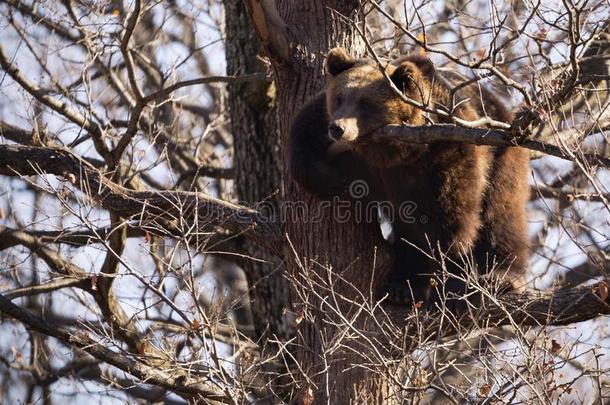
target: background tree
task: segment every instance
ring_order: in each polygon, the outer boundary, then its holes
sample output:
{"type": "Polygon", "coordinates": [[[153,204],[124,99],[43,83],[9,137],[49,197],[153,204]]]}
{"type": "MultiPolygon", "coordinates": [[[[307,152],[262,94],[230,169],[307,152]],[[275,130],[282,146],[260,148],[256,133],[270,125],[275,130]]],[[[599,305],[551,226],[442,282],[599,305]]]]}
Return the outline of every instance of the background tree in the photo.
{"type": "Polygon", "coordinates": [[[0,175],[0,284],[2,399],[7,402],[81,402],[85,399],[173,403],[310,403],[493,402],[606,402],[608,369],[603,326],[610,302],[605,278],[608,267],[608,51],[608,2],[430,2],[318,0],[300,2],[271,0],[183,2],[29,2],[2,0],[0,4],[0,175]],[[416,128],[386,127],[380,135],[400,141],[406,149],[411,143],[448,140],[496,145],[517,144],[532,150],[531,257],[530,293],[498,295],[469,279],[484,299],[459,320],[442,309],[432,314],[375,302],[373,291],[389,267],[388,254],[378,226],[353,219],[344,221],[287,177],[282,152],[293,116],[305,102],[324,87],[324,55],[333,46],[342,46],[355,55],[391,59],[410,52],[423,52],[457,82],[493,89],[516,113],[513,123],[490,122],[485,130],[452,118],[453,125],[416,128]]]}

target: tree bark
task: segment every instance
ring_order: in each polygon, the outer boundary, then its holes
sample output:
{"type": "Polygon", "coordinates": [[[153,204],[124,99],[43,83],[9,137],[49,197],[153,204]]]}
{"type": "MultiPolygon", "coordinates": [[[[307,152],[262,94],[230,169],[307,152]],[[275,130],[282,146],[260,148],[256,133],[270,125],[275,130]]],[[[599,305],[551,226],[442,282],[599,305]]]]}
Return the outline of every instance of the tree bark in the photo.
{"type": "MultiPolygon", "coordinates": [[[[387,269],[388,254],[377,223],[360,223],[352,218],[346,222],[332,215],[333,207],[324,208],[320,201],[300,188],[289,177],[285,176],[285,231],[287,238],[285,249],[289,272],[297,286],[295,291],[301,295],[299,302],[306,301],[307,305],[298,310],[306,320],[299,325],[297,358],[303,371],[302,398],[305,402],[322,403],[351,403],[355,402],[386,403],[387,386],[383,380],[372,372],[361,367],[362,357],[346,348],[331,355],[328,344],[343,331],[332,324],[334,315],[322,311],[320,298],[309,294],[314,286],[308,282],[319,277],[326,280],[328,268],[332,268],[334,274],[340,274],[345,281],[335,285],[337,294],[351,298],[361,292],[368,296],[371,288],[387,269]]],[[[302,1],[277,1],[277,13],[289,29],[279,32],[267,32],[274,27],[258,27],[257,32],[266,31],[268,36],[288,34],[292,49],[287,60],[276,58],[285,53],[281,50],[267,50],[272,59],[277,86],[279,123],[282,145],[286,145],[287,136],[294,116],[304,104],[323,88],[325,54],[334,46],[341,46],[355,55],[363,55],[365,47],[354,27],[342,17],[355,18],[359,3],[353,1],[302,1]]],[[[264,24],[266,20],[273,19],[278,27],[277,15],[265,19],[253,14],[254,24],[264,24]]],[[[348,316],[357,309],[340,303],[343,313],[348,316]]],[[[364,328],[364,319],[358,318],[354,326],[364,328]]],[[[258,0],[253,0],[248,3],[251,10],[256,7],[258,0]]],[[[284,42],[280,40],[268,40],[267,46],[284,42]]]]}
{"type": "MultiPolygon", "coordinates": [[[[268,213],[277,213],[282,195],[282,169],[275,93],[275,84],[270,81],[253,81],[245,83],[228,85],[228,98],[235,156],[237,198],[242,203],[250,206],[257,205],[268,213]]],[[[240,264],[245,272],[250,290],[250,299],[255,329],[259,338],[265,335],[288,338],[292,335],[292,329],[286,321],[285,311],[290,307],[290,295],[287,280],[283,277],[284,267],[283,260],[270,254],[259,246],[246,240],[244,248],[248,255],[259,260],[243,260],[240,264]]],[[[245,3],[240,1],[225,0],[226,48],[227,74],[232,75],[261,72],[265,69],[259,58],[261,48],[246,9],[245,3]]]]}

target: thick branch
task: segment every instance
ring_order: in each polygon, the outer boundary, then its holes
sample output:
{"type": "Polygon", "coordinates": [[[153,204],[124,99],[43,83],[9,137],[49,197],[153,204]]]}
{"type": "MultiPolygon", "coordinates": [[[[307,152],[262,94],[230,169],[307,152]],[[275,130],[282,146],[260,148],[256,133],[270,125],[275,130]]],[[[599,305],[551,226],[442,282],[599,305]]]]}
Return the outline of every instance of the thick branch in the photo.
{"type": "Polygon", "coordinates": [[[275,220],[262,215],[258,211],[210,197],[202,193],[170,191],[132,191],[120,186],[104,177],[99,170],[67,150],[14,145],[0,145],[0,174],[9,175],[37,175],[43,172],[76,179],[75,185],[101,204],[104,208],[124,218],[136,216],[142,221],[151,220],[173,221],[177,223],[198,224],[200,229],[204,227],[222,228],[236,234],[241,234],[276,255],[281,255],[281,227],[275,220]]]}
{"type": "MultiPolygon", "coordinates": [[[[487,297],[469,313],[465,314],[458,320],[449,315],[449,319],[442,317],[437,314],[420,316],[421,325],[425,325],[429,334],[450,335],[457,330],[468,330],[474,325],[481,327],[495,327],[507,325],[538,326],[544,325],[561,326],[589,320],[602,315],[610,314],[610,297],[608,293],[608,285],[604,280],[596,284],[582,287],[562,289],[547,293],[524,293],[512,292],[501,295],[492,300],[487,297]]],[[[413,315],[411,309],[406,310],[404,307],[390,306],[386,309],[388,314],[397,325],[405,324],[405,320],[413,315]]]]}
{"type": "Polygon", "coordinates": [[[608,284],[603,281],[594,285],[558,290],[551,293],[531,295],[527,294],[511,293],[501,296],[499,303],[489,303],[483,311],[480,320],[487,320],[498,325],[508,324],[508,313],[517,324],[533,326],[546,325],[567,325],[592,319],[602,314],[610,314],[610,298],[608,294],[608,284]]]}
{"type": "MultiPolygon", "coordinates": [[[[371,141],[376,142],[390,143],[407,147],[412,143],[461,142],[479,145],[500,146],[517,146],[537,151],[563,159],[573,161],[575,157],[558,146],[531,139],[521,139],[516,137],[509,131],[480,128],[466,128],[448,124],[437,124],[428,126],[388,125],[370,136],[371,141]]],[[[573,153],[590,163],[610,167],[610,158],[593,154],[581,153],[573,153]]]]}

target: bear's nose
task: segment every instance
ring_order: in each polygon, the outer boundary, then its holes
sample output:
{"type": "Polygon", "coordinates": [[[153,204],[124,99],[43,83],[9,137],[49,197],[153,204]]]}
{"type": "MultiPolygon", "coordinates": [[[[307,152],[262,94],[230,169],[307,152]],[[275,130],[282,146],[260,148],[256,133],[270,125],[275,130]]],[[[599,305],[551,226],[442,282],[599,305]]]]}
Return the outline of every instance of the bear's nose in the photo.
{"type": "Polygon", "coordinates": [[[329,136],[334,140],[340,140],[345,130],[335,123],[331,123],[328,128],[329,132],[329,136]]]}

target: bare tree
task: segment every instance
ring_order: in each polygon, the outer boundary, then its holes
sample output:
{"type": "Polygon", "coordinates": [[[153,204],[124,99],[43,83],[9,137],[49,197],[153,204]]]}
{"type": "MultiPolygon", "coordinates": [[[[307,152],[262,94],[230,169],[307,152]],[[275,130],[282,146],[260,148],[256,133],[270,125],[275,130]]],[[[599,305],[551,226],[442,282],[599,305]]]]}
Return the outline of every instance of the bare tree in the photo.
{"type": "Polygon", "coordinates": [[[608,133],[610,34],[607,1],[436,2],[317,0],[303,2],[267,0],[144,3],[138,0],[94,2],[1,0],[0,5],[0,190],[0,304],[2,340],[0,347],[0,394],[3,402],[52,403],[87,399],[171,403],[556,403],[606,403],[608,370],[602,314],[610,313],[607,277],[609,244],[608,133]],[[502,293],[474,278],[466,280],[480,298],[463,313],[388,305],[374,293],[390,267],[389,247],[376,223],[356,220],[354,206],[347,207],[350,220],[342,220],[323,202],[303,190],[288,176],[282,153],[295,112],[324,87],[324,55],[335,45],[382,64],[410,52],[425,53],[446,76],[456,92],[465,87],[494,92],[515,114],[511,123],[485,118],[474,123],[458,119],[452,106],[415,106],[444,117],[449,124],[386,126],[376,136],[407,149],[415,143],[449,141],[528,148],[532,154],[531,213],[532,253],[528,293],[502,293]]]}

